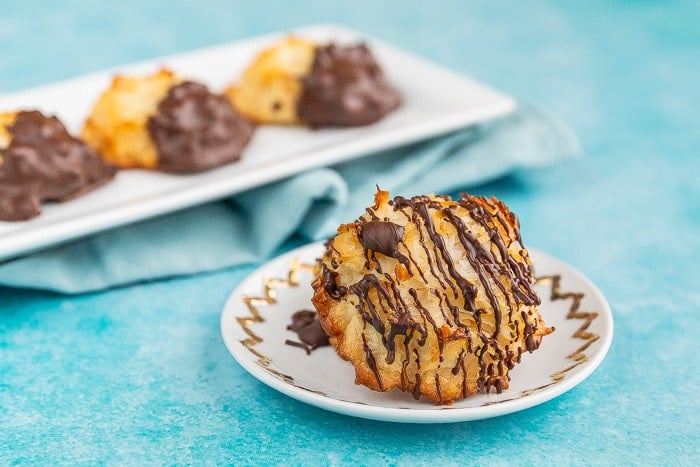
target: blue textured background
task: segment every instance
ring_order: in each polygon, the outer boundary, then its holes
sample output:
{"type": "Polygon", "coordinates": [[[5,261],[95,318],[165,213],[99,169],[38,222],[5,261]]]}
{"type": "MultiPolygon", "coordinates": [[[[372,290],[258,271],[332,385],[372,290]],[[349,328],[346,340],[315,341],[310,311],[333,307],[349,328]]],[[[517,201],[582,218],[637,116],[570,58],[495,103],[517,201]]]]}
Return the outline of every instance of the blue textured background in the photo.
{"type": "Polygon", "coordinates": [[[10,91],[114,65],[320,21],[335,21],[366,31],[546,107],[575,127],[588,153],[586,158],[543,170],[523,172],[473,191],[500,196],[520,215],[526,242],[570,262],[593,279],[608,297],[616,319],[616,335],[608,358],[587,381],[554,401],[520,413],[480,422],[437,426],[404,426],[353,419],[311,408],[279,394],[248,376],[225,351],[218,329],[219,312],[231,288],[252,269],[248,268],[145,284],[79,297],[0,289],[0,464],[27,461],[219,462],[366,463],[464,463],[474,459],[490,463],[616,463],[697,464],[700,435],[698,342],[700,301],[700,9],[698,2],[527,2],[401,2],[355,1],[341,7],[339,3],[304,1],[282,8],[275,2],[157,1],[130,8],[123,3],[66,1],[51,10],[45,2],[5,1],[0,12],[0,92],[10,91]]]}

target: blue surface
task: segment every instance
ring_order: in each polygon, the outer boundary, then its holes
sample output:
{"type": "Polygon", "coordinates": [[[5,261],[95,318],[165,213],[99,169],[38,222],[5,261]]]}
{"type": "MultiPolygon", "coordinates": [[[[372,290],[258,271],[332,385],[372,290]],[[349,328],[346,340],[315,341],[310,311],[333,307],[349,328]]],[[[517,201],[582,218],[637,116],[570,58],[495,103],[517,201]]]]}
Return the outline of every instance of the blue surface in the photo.
{"type": "Polygon", "coordinates": [[[698,3],[611,2],[603,4],[555,2],[462,3],[355,2],[343,9],[330,2],[300,2],[282,11],[271,2],[152,2],[126,12],[123,1],[93,6],[83,2],[65,2],[57,11],[21,1],[4,3],[0,23],[0,93],[113,65],[318,21],[339,21],[410,49],[520,97],[537,102],[575,127],[588,157],[547,169],[525,171],[471,191],[499,196],[519,214],[526,242],[575,265],[598,284],[610,301],[616,321],[616,335],[608,358],[588,380],[556,400],[523,412],[486,421],[440,426],[405,426],[359,420],[325,412],[288,399],[249,377],[226,352],[218,332],[219,311],[229,292],[252,268],[241,268],[73,297],[7,289],[0,290],[0,462],[122,462],[361,463],[535,463],[696,464],[700,439],[698,332],[700,233],[700,10],[698,3]]]}

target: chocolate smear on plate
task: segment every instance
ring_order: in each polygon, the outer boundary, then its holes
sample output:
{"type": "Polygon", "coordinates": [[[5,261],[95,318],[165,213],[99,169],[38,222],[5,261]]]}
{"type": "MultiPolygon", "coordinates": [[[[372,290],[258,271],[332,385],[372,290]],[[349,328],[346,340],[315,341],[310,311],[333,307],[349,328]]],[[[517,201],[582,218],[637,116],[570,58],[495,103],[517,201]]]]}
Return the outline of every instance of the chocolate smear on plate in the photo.
{"type": "Polygon", "coordinates": [[[325,346],[329,346],[329,339],[322,327],[315,311],[307,310],[301,310],[296,312],[292,316],[292,323],[287,326],[287,329],[294,332],[298,335],[300,342],[287,339],[284,344],[304,349],[307,355],[319,347],[325,346]]]}

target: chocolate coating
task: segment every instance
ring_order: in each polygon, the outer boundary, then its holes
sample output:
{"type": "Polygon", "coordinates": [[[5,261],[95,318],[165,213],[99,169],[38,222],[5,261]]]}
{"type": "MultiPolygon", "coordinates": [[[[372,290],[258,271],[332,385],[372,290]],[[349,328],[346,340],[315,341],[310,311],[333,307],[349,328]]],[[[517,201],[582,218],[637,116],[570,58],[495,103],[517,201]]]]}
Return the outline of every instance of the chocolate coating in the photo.
{"type": "Polygon", "coordinates": [[[211,93],[204,85],[192,82],[185,82],[171,88],[166,97],[160,102],[157,113],[148,120],[147,128],[159,154],[158,170],[178,173],[208,170],[240,159],[242,151],[248,143],[254,131],[253,125],[237,113],[225,97],[211,93]]]}
{"type": "Polygon", "coordinates": [[[29,219],[39,215],[41,211],[41,201],[35,186],[31,185],[14,184],[6,185],[0,182],[0,221],[20,221],[29,219]]]}
{"type": "Polygon", "coordinates": [[[11,138],[9,146],[4,150],[0,150],[2,161],[0,165],[0,221],[17,221],[29,219],[40,214],[42,201],[65,201],[89,191],[105,183],[114,177],[116,169],[103,163],[94,151],[83,142],[69,135],[62,123],[55,117],[47,117],[37,111],[24,111],[18,113],[13,124],[8,128],[11,138]]]}
{"type": "Polygon", "coordinates": [[[401,99],[399,94],[389,83],[368,47],[363,44],[343,47],[333,44],[317,49],[311,71],[303,80],[303,90],[297,105],[297,113],[301,121],[313,127],[336,127],[368,125],[377,121],[400,105],[401,99]]]}

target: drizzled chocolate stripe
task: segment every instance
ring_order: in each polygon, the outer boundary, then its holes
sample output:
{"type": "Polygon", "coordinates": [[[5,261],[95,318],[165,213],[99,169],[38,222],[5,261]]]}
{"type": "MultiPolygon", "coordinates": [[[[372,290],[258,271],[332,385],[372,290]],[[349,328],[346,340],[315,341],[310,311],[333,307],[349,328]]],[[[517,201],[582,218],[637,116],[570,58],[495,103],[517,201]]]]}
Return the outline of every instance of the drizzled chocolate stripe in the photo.
{"type": "MultiPolygon", "coordinates": [[[[476,238],[470,233],[462,220],[450,209],[445,209],[443,212],[456,228],[457,235],[467,254],[467,259],[478,275],[495,315],[495,328],[493,336],[495,338],[500,331],[502,316],[502,312],[498,301],[491,287],[491,283],[486,276],[487,265],[492,265],[496,262],[490,252],[484,249],[476,238]]],[[[499,284],[497,276],[498,268],[488,268],[491,277],[494,283],[499,284]]]]}
{"type": "MultiPolygon", "coordinates": [[[[416,357],[415,359],[416,367],[415,379],[413,391],[413,396],[416,401],[420,398],[421,376],[420,378],[420,357],[418,351],[414,348],[413,350],[416,357]]],[[[407,354],[407,361],[409,357],[409,354],[407,354]]]]}
{"type": "MultiPolygon", "coordinates": [[[[496,245],[501,255],[501,260],[506,262],[508,270],[504,271],[508,276],[513,294],[524,304],[529,306],[538,305],[541,303],[539,298],[532,288],[533,280],[532,272],[529,267],[523,263],[518,262],[508,254],[507,247],[503,241],[496,227],[492,225],[491,219],[495,218],[501,224],[504,229],[508,230],[507,224],[498,211],[495,215],[490,214],[484,207],[476,202],[467,195],[463,194],[461,199],[457,201],[459,205],[467,209],[470,213],[470,217],[480,224],[488,233],[492,243],[496,245]]],[[[517,227],[517,219],[514,222],[516,226],[515,231],[517,237],[517,241],[524,250],[519,230],[517,227]]]]}
{"type": "Polygon", "coordinates": [[[326,265],[323,263],[321,267],[322,271],[322,280],[323,286],[328,295],[333,299],[338,300],[344,296],[347,292],[347,288],[343,286],[338,286],[336,281],[338,274],[335,272],[328,269],[326,265]]]}
{"type": "Polygon", "coordinates": [[[403,299],[396,283],[389,274],[385,274],[385,277],[389,283],[393,295],[395,300],[400,306],[398,313],[398,319],[394,320],[390,320],[390,330],[386,341],[387,351],[386,364],[392,364],[395,359],[395,338],[400,335],[404,335],[404,344],[407,350],[410,342],[413,337],[414,332],[420,333],[419,345],[424,345],[427,335],[427,331],[425,326],[415,322],[411,316],[409,306],[403,299]]]}
{"type": "Polygon", "coordinates": [[[388,292],[374,275],[365,275],[358,283],[354,284],[349,287],[350,292],[359,297],[358,310],[365,322],[371,324],[378,333],[386,340],[384,335],[385,331],[385,326],[381,316],[374,303],[369,297],[369,289],[374,288],[378,297],[378,304],[383,311],[390,310],[396,310],[396,307],[388,292]],[[386,305],[382,307],[382,298],[386,305]]]}
{"type": "Polygon", "coordinates": [[[381,376],[379,373],[375,358],[367,342],[365,335],[363,333],[362,337],[363,345],[363,349],[365,354],[365,358],[367,363],[374,375],[379,387],[382,392],[384,389],[381,376]]]}
{"type": "Polygon", "coordinates": [[[444,347],[444,338],[437,325],[430,313],[422,304],[418,298],[417,293],[415,289],[411,288],[409,292],[414,301],[415,306],[425,320],[429,322],[438,340],[439,349],[441,354],[444,347]]]}
{"type": "Polygon", "coordinates": [[[439,400],[439,404],[441,405],[445,402],[444,401],[441,389],[439,374],[435,373],[435,381],[436,389],[438,396],[439,400]]]}

